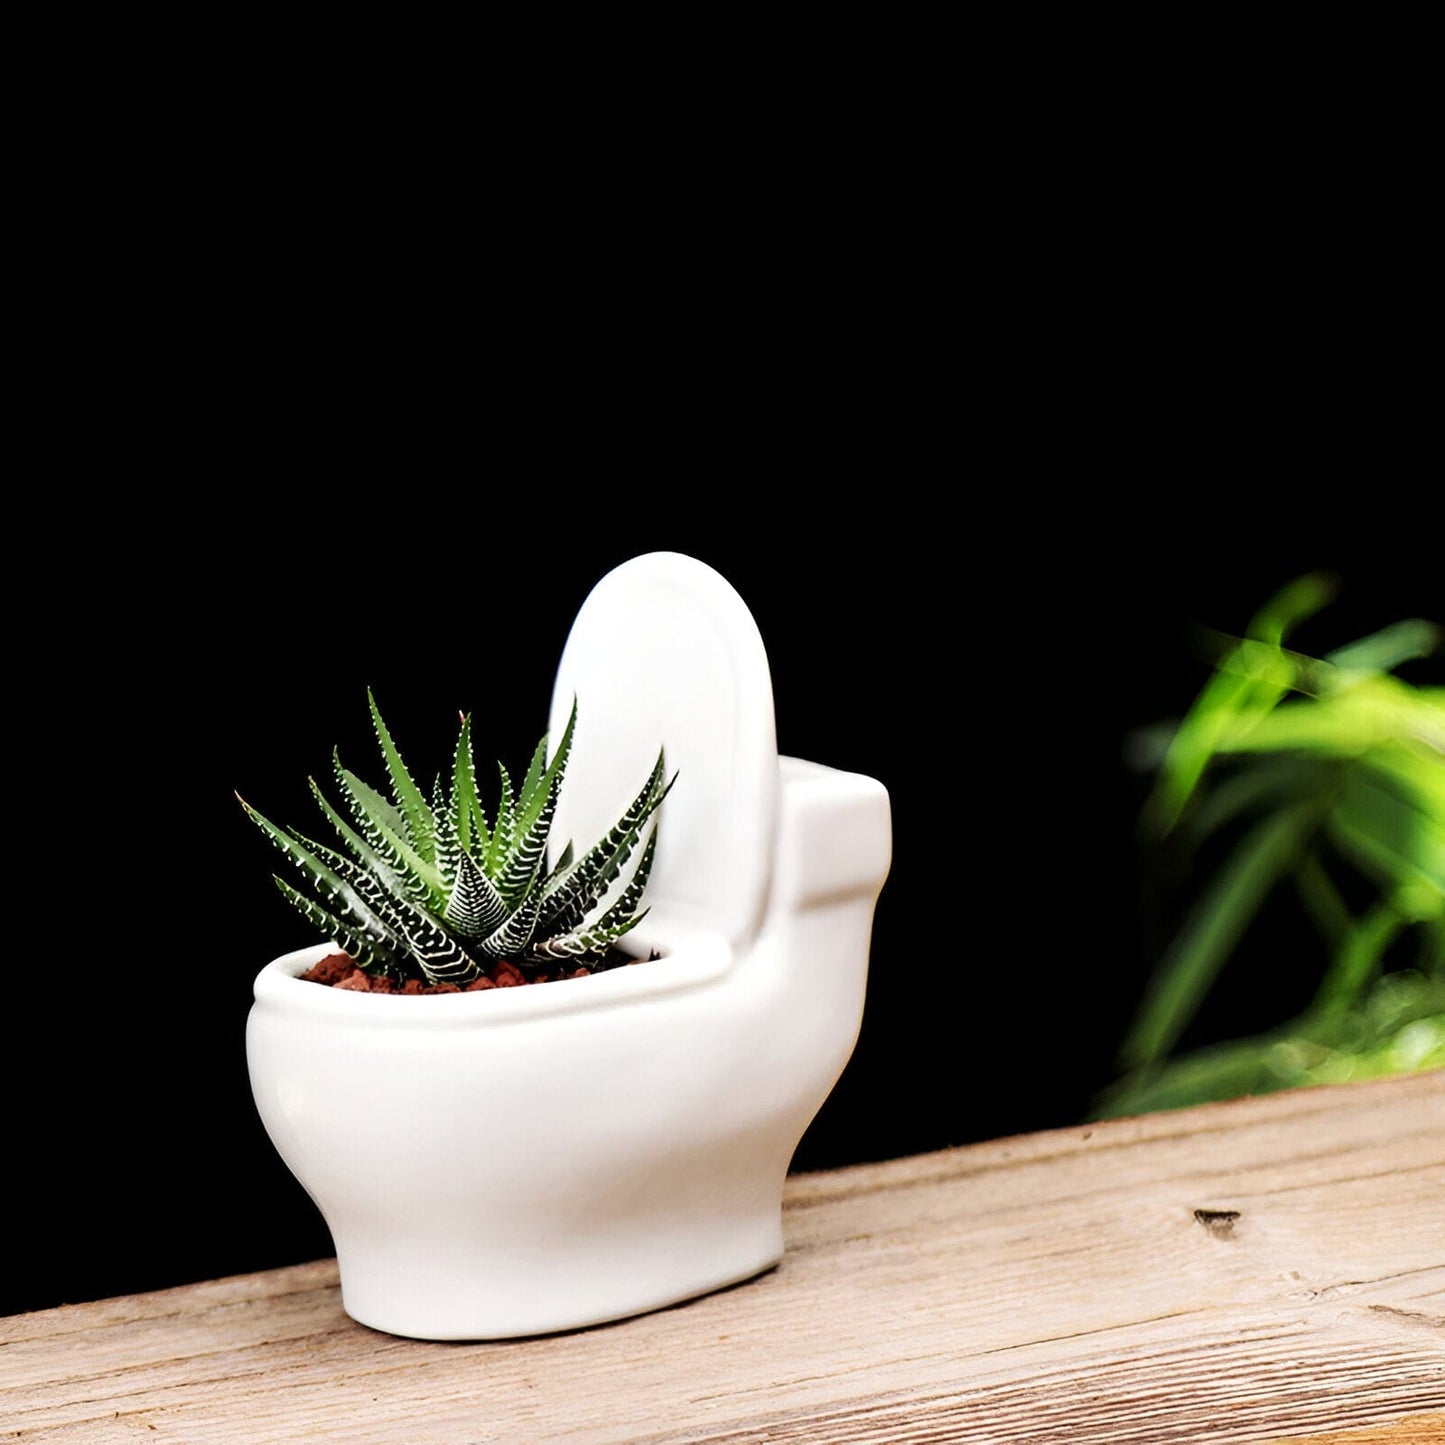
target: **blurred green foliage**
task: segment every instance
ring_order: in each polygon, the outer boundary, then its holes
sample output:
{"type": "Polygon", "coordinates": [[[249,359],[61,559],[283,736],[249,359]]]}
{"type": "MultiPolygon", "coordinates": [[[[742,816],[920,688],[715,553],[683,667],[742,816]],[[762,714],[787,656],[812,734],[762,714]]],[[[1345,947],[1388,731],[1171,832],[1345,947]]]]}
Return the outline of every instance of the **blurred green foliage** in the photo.
{"type": "Polygon", "coordinates": [[[1445,1067],[1445,688],[1416,686],[1395,674],[1403,665],[1435,654],[1442,639],[1438,624],[1411,618],[1316,659],[1287,648],[1289,634],[1333,599],[1337,582],[1327,574],[1309,574],[1287,585],[1258,612],[1242,638],[1218,638],[1214,671],[1181,723],[1135,739],[1152,784],[1140,819],[1143,865],[1191,880],[1170,941],[1155,967],[1119,1053],[1119,1077],[1097,1102],[1096,1118],[1133,1114],[1309,1084],[1445,1067]],[[1304,1011],[1262,1034],[1179,1052],[1181,1039],[1267,901],[1288,890],[1301,926],[1298,948],[1315,950],[1320,960],[1319,984],[1304,1011]]]}

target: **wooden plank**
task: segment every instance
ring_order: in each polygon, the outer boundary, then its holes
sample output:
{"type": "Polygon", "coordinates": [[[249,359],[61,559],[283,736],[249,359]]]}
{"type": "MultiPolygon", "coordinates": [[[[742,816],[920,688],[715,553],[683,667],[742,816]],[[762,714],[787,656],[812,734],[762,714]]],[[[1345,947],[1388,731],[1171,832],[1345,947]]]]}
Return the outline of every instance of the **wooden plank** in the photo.
{"type": "Polygon", "coordinates": [[[1445,1413],[1432,1413],[1405,1418],[1388,1425],[1308,1437],[1291,1437],[1272,1442],[1271,1445],[1440,1445],[1445,1439],[1445,1413]]]}
{"type": "Polygon", "coordinates": [[[135,1438],[188,1445],[587,1443],[597,1445],[721,1445],[741,1442],[1170,1445],[1318,1440],[1349,1430],[1341,1445],[1422,1445],[1445,1417],[1445,1071],[1408,1078],[1312,1090],[1012,1139],[789,1180],[785,1216],[788,1254],[763,1278],[676,1308],[572,1335],[496,1343],[437,1344],[396,1339],[361,1327],[343,1314],[333,1261],[0,1320],[0,1432],[35,1445],[83,1445],[135,1438]]]}

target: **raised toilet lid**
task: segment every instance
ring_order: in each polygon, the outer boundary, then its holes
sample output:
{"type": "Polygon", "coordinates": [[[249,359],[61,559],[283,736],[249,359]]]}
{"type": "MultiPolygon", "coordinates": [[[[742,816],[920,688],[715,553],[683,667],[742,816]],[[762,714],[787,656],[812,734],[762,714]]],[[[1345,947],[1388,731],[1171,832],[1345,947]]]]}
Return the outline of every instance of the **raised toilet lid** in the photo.
{"type": "Polygon", "coordinates": [[[570,631],[558,669],[549,722],[552,745],[563,733],[575,694],[579,717],[552,831],[552,862],[570,838],[580,853],[609,830],[647,778],[660,745],[665,746],[667,775],[679,775],[661,810],[657,850],[645,902],[657,915],[721,933],[736,946],[753,936],[760,925],[771,874],[778,811],[779,769],[773,696],[767,655],[754,618],[736,590],[714,568],[681,553],[655,552],[636,557],[605,575],[584,601],[570,631]]]}

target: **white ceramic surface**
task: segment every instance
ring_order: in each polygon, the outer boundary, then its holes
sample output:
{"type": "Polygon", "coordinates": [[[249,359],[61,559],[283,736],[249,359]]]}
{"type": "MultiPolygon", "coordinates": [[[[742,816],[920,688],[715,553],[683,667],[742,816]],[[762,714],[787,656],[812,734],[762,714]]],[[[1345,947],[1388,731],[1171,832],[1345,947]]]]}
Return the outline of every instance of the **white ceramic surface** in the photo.
{"type": "Polygon", "coordinates": [[[625,563],[587,599],[559,669],[555,707],[579,693],[579,731],[568,773],[570,826],[590,843],[592,810],[610,808],[614,774],[644,776],[662,736],[680,780],[662,809],[660,844],[681,817],[650,915],[628,941],[663,957],[587,978],[519,988],[416,998],[389,998],[323,988],[298,978],[329,944],[274,959],[258,976],[246,1035],[254,1099],[273,1142],[325,1217],[337,1249],[345,1309],[360,1322],[396,1334],[435,1339],[499,1338],[579,1328],[674,1303],[760,1273],[782,1258],[781,1192],[793,1151],[850,1057],[862,1019],[873,911],[891,861],[891,823],[887,792],[875,779],[777,755],[767,662],[749,612],[715,571],[665,552],[625,563]],[[607,650],[630,654],[609,675],[607,650]]]}
{"type": "Polygon", "coordinates": [[[570,837],[580,842],[600,837],[622,812],[665,745],[668,776],[677,773],[680,781],[669,796],[648,887],[648,905],[665,916],[717,931],[736,945],[745,942],[759,927],[773,864],[778,805],[778,762],[771,677],[766,651],[752,614],[732,586],[711,567],[679,553],[650,553],[617,567],[594,586],[573,623],[558,669],[550,718],[550,738],[559,738],[576,697],[578,715],[567,772],[552,830],[553,859],[570,837]]]}

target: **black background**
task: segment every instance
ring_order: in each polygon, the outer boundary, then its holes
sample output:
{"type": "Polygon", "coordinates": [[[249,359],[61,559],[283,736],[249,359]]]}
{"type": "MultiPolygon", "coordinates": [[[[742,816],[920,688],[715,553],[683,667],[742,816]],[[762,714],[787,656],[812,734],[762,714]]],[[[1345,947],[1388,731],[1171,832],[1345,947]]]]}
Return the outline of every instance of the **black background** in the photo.
{"type": "MultiPolygon", "coordinates": [[[[306,774],[324,776],[333,742],[364,776],[377,775],[364,698],[372,685],[402,748],[421,771],[441,765],[459,707],[476,711],[486,756],[520,762],[544,727],[553,668],[584,593],[611,566],[655,545],[686,550],[719,568],[749,602],[770,652],[781,750],[880,778],[892,797],[895,859],[877,911],[864,1029],[849,1069],[798,1149],[797,1169],[878,1159],[1078,1121],[1104,1083],[1148,961],[1141,936],[1132,825],[1141,783],[1123,762],[1127,731],[1183,708],[1206,673],[1191,620],[1237,629],[1266,593],[1306,564],[1342,564],[1342,597],[1328,612],[1330,642],[1425,609],[1434,579],[1385,562],[1342,525],[1334,548],[1299,547],[1273,532],[1263,558],[1230,548],[1227,526],[1181,547],[1138,518],[1146,503],[1038,496],[1004,511],[966,457],[954,458],[964,480],[928,487],[859,474],[849,488],[776,486],[788,510],[678,481],[678,522],[638,520],[625,539],[563,524],[545,544],[486,536],[486,481],[456,490],[448,548],[380,518],[370,557],[314,539],[276,543],[196,530],[173,546],[149,546],[91,577],[99,605],[86,639],[52,622],[50,644],[89,649],[83,695],[52,674],[33,679],[22,703],[48,776],[25,831],[46,841],[45,864],[16,884],[43,897],[44,932],[23,951],[8,1011],[16,1047],[19,1241],[4,1280],[9,1311],[253,1270],[330,1253],[325,1228],[264,1137],[249,1096],[243,1047],[251,977],[273,955],[313,940],[272,889],[270,851],[241,814],[233,788],[274,816],[311,822],[306,774]]],[[[1302,1003],[1314,962],[1296,946],[1254,952],[1230,973],[1202,1035],[1262,1026],[1302,1003]]]]}
{"type": "MultiPolygon", "coordinates": [[[[701,203],[646,234],[513,236],[499,254],[433,217],[421,245],[393,254],[298,208],[268,227],[212,203],[183,235],[157,232],[74,277],[33,346],[24,502],[9,527],[10,884],[21,922],[8,948],[9,1231],[0,1312],[148,1289],[329,1255],[326,1230],[265,1139],[249,1095],[243,1038],[253,976],[270,957],[312,940],[270,884],[272,855],[235,803],[235,790],[280,820],[310,820],[305,776],[325,772],[333,745],[369,774],[368,685],[419,773],[441,761],[460,708],[476,713],[479,757],[524,758],[544,727],[555,662],[586,591],[615,564],[656,547],[685,551],[719,568],[751,607],[770,653],[781,751],[880,778],[892,797],[895,858],[877,912],[865,1022],[852,1062],[797,1152],[795,1168],[831,1168],[1079,1121],[1104,1083],[1150,959],[1141,932],[1133,826],[1141,785],[1123,761],[1129,731],[1184,709],[1207,672],[1195,625],[1238,631],[1272,590],[1308,568],[1338,572],[1340,599],[1296,640],[1325,648],[1409,615],[1441,615],[1438,405],[1406,344],[1417,334],[1421,237],[1409,196],[1352,182],[1374,205],[1366,247],[1337,227],[1338,155],[1278,193],[1193,163],[1176,189],[1141,160],[1118,185],[1061,146],[1050,176],[991,181],[958,228],[919,173],[885,190],[888,222],[861,230],[845,189],[719,224],[701,203]]],[[[1195,1037],[1257,1028],[1303,1002],[1312,966],[1290,939],[1241,958],[1195,1037]]]]}

